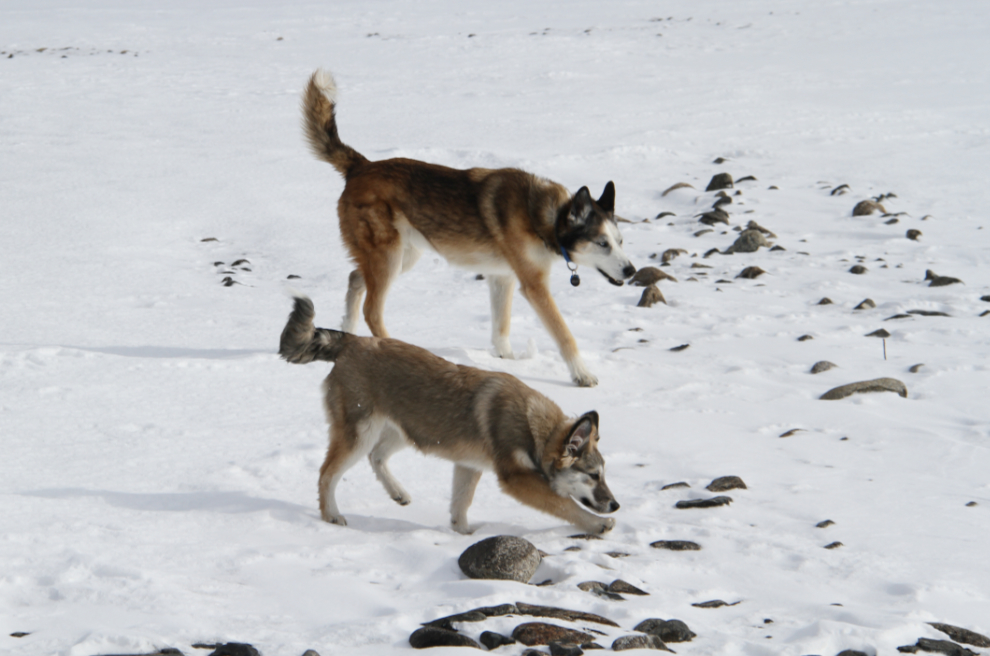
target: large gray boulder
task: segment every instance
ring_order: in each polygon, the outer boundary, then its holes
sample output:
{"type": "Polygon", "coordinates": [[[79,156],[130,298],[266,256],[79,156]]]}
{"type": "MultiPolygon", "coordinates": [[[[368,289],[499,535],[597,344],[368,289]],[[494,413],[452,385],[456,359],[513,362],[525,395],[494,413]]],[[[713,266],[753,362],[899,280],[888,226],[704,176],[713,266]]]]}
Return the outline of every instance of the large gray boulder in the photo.
{"type": "Polygon", "coordinates": [[[467,548],[458,559],[458,565],[469,578],[482,579],[512,580],[527,584],[534,574],[541,561],[541,557],[536,547],[525,539],[513,536],[494,536],[483,540],[467,548]]]}

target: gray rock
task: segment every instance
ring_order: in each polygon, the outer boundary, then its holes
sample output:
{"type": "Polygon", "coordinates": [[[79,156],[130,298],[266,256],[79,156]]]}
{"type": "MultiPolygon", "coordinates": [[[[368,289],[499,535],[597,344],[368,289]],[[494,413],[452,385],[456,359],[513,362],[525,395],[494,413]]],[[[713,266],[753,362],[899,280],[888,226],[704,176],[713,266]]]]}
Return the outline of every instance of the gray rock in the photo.
{"type": "Polygon", "coordinates": [[[662,192],[661,196],[664,197],[673,191],[683,188],[694,188],[691,184],[684,182],[676,183],[668,188],[663,192],[662,192]]]}
{"type": "Polygon", "coordinates": [[[611,620],[595,614],[554,607],[527,604],[522,602],[516,602],[515,606],[518,610],[518,614],[539,617],[545,617],[574,622],[590,622],[617,627],[618,625],[611,620]]]}
{"type": "Polygon", "coordinates": [[[251,645],[246,643],[226,643],[216,645],[214,651],[208,656],[261,656],[259,651],[251,645]]]}
{"type": "Polygon", "coordinates": [[[897,647],[898,651],[904,653],[916,653],[920,651],[945,654],[947,656],[978,656],[977,652],[965,648],[960,645],[950,641],[944,640],[936,640],[924,638],[919,638],[915,645],[897,647]]]}
{"type": "Polygon", "coordinates": [[[705,508],[716,507],[730,504],[733,500],[727,496],[718,496],[707,499],[698,499],[678,501],[675,505],[676,508],[682,509],[705,508]]]}
{"type": "Polygon", "coordinates": [[[804,432],[805,429],[798,428],[794,428],[787,431],[778,436],[781,438],[786,438],[794,435],[799,432],[804,432]]]}
{"type": "Polygon", "coordinates": [[[827,361],[819,361],[814,364],[811,369],[811,374],[816,374],[824,372],[837,367],[834,363],[827,361]]]}
{"type": "Polygon", "coordinates": [[[690,488],[689,484],[685,482],[678,482],[665,485],[661,488],[661,491],[676,488],[690,488]]]}
{"type": "Polygon", "coordinates": [[[835,522],[829,519],[826,519],[816,524],[817,529],[818,528],[826,528],[835,524],[835,522]]]}
{"type": "Polygon", "coordinates": [[[472,639],[455,631],[435,627],[425,626],[411,633],[409,639],[410,645],[416,649],[420,649],[436,647],[470,647],[481,649],[480,645],[472,639]]]}
{"type": "Polygon", "coordinates": [[[709,192],[724,189],[733,188],[733,180],[731,174],[727,173],[718,173],[713,176],[705,191],[709,192]]]}
{"type": "Polygon", "coordinates": [[[943,623],[928,623],[937,630],[947,635],[955,641],[983,648],[990,648],[990,638],[970,630],[943,623]]]}
{"type": "Polygon", "coordinates": [[[854,650],[848,649],[841,652],[836,656],[869,656],[865,652],[854,650]]]}
{"type": "Polygon", "coordinates": [[[886,209],[878,202],[871,200],[864,200],[857,203],[852,212],[852,216],[864,216],[869,215],[879,210],[882,213],[886,213],[886,209]]]}
{"type": "Polygon", "coordinates": [[[727,225],[729,224],[729,214],[720,208],[717,207],[709,211],[703,213],[699,215],[699,222],[709,226],[714,226],[719,223],[727,225]]]}
{"type": "Polygon", "coordinates": [[[883,338],[887,338],[891,336],[889,332],[882,328],[865,335],[866,336],[883,338]]]}
{"type": "Polygon", "coordinates": [[[561,642],[582,645],[593,641],[595,637],[590,634],[556,625],[540,622],[529,622],[517,626],[512,633],[512,638],[526,646],[547,645],[553,642],[561,642]]]}
{"type": "Polygon", "coordinates": [[[653,618],[642,621],[634,627],[634,631],[655,635],[666,643],[690,642],[696,636],[683,621],[674,619],[666,620],[653,618]]]}
{"type": "Polygon", "coordinates": [[[850,273],[860,275],[867,273],[868,269],[864,266],[860,265],[853,265],[849,270],[850,273]]]}
{"type": "Polygon", "coordinates": [[[555,642],[549,643],[549,648],[551,656],[582,656],[584,652],[579,645],[571,643],[555,642]]]}
{"type": "Polygon", "coordinates": [[[666,304],[666,301],[658,287],[651,284],[645,288],[637,305],[637,307],[651,307],[657,303],[661,303],[666,304]]]}
{"type": "Polygon", "coordinates": [[[633,277],[629,280],[628,284],[635,286],[647,286],[652,285],[661,280],[671,280],[677,283],[676,279],[657,267],[647,266],[637,270],[633,277]]]}
{"type": "Polygon", "coordinates": [[[907,370],[911,373],[918,373],[920,370],[924,365],[923,363],[920,363],[913,365],[907,370]]]}
{"type": "Polygon", "coordinates": [[[819,305],[828,305],[833,304],[833,302],[830,298],[826,297],[824,297],[816,304],[819,305]]]}
{"type": "Polygon", "coordinates": [[[812,340],[814,339],[812,335],[806,334],[797,338],[797,341],[802,342],[812,340]]]}
{"type": "Polygon", "coordinates": [[[614,640],[611,647],[613,651],[621,651],[637,649],[647,649],[671,651],[658,636],[647,634],[641,634],[639,635],[623,636],[614,640]]]}
{"type": "Polygon", "coordinates": [[[662,549],[674,551],[696,551],[701,549],[701,546],[694,542],[683,540],[660,540],[650,543],[650,546],[657,549],[662,549]]]}
{"type": "Polygon", "coordinates": [[[906,237],[911,240],[917,240],[922,234],[920,230],[914,229],[909,229],[906,233],[906,237]]]}
{"type": "Polygon", "coordinates": [[[740,601],[729,603],[719,599],[704,602],[694,603],[690,605],[701,608],[717,608],[722,607],[733,606],[737,605],[742,602],[740,601]]]}
{"type": "Polygon", "coordinates": [[[724,252],[725,254],[740,253],[748,253],[755,252],[761,247],[770,247],[771,245],[759,230],[751,229],[745,229],[739,236],[731,246],[724,252]]]}
{"type": "Polygon", "coordinates": [[[858,305],[854,308],[856,310],[871,309],[876,307],[876,304],[871,298],[865,299],[858,305]]]}
{"type": "Polygon", "coordinates": [[[829,196],[839,196],[844,194],[851,190],[848,184],[840,184],[840,185],[832,189],[829,196]]]}
{"type": "Polygon", "coordinates": [[[515,640],[507,636],[497,633],[489,631],[485,631],[480,635],[479,640],[489,651],[505,645],[516,644],[515,640]]]}
{"type": "Polygon", "coordinates": [[[690,347],[690,344],[684,344],[673,347],[672,346],[669,350],[673,352],[679,352],[685,350],[690,347]]]}
{"type": "Polygon", "coordinates": [[[665,250],[661,255],[661,259],[663,263],[667,263],[671,261],[677,257],[682,254],[686,254],[688,252],[684,249],[676,248],[671,248],[665,250]]]}
{"type": "Polygon", "coordinates": [[[905,398],[908,394],[905,384],[897,379],[885,377],[871,380],[852,383],[834,388],[819,397],[822,400],[835,400],[842,399],[857,393],[884,392],[894,392],[905,398]]]}
{"type": "Polygon", "coordinates": [[[600,582],[594,581],[588,581],[577,584],[577,587],[582,590],[613,601],[623,601],[624,599],[621,595],[616,592],[611,591],[608,586],[600,582]]]}
{"type": "Polygon", "coordinates": [[[607,588],[609,592],[616,594],[629,594],[639,596],[649,596],[649,593],[627,582],[620,579],[615,579],[607,588]]]}
{"type": "Polygon", "coordinates": [[[757,266],[751,266],[745,268],[738,274],[737,274],[736,278],[753,279],[757,278],[763,274],[767,272],[761,268],[757,266]]]}
{"type": "Polygon", "coordinates": [[[953,284],[962,283],[960,279],[948,276],[941,276],[935,273],[931,270],[926,270],[925,280],[930,280],[929,287],[936,287],[945,286],[953,284]]]}
{"type": "Polygon", "coordinates": [[[458,559],[458,565],[469,578],[484,579],[514,580],[522,583],[528,583],[542,560],[535,546],[526,540],[515,536],[495,536],[483,540],[467,548],[458,559]]]}
{"type": "Polygon", "coordinates": [[[950,317],[950,315],[944,312],[918,309],[907,310],[907,314],[911,315],[928,316],[950,317]]]}
{"type": "Polygon", "coordinates": [[[708,490],[714,492],[722,492],[734,489],[748,489],[743,480],[737,476],[723,476],[715,479],[705,488],[708,490]]]}
{"type": "Polygon", "coordinates": [[[839,548],[843,546],[844,546],[842,542],[838,541],[833,541],[835,542],[829,543],[830,544],[824,546],[825,549],[832,550],[839,548]]]}

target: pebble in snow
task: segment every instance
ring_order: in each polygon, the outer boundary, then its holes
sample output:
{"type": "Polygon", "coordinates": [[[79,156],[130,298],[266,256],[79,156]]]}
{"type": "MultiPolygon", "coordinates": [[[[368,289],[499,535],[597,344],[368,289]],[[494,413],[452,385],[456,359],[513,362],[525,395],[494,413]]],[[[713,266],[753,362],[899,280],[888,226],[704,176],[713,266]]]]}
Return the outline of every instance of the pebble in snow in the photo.
{"type": "Polygon", "coordinates": [[[649,266],[638,269],[631,279],[629,280],[628,284],[636,286],[647,286],[652,285],[661,280],[671,280],[677,283],[676,279],[657,267],[649,266]]]}
{"type": "Polygon", "coordinates": [[[727,248],[724,254],[756,252],[760,247],[770,247],[771,245],[763,234],[759,230],[753,229],[745,229],[739,236],[733,244],[727,248]]]}
{"type": "Polygon", "coordinates": [[[849,270],[850,273],[860,275],[867,273],[868,269],[864,266],[860,265],[853,265],[849,270]]]}
{"type": "Polygon", "coordinates": [[[737,274],[736,278],[753,279],[757,278],[763,274],[767,272],[761,268],[757,266],[751,266],[745,268],[738,274],[737,274]]]}
{"type": "Polygon", "coordinates": [[[889,332],[882,328],[865,335],[866,336],[874,337],[887,338],[891,336],[889,332]]]}
{"type": "Polygon", "coordinates": [[[480,635],[479,640],[489,651],[505,645],[515,644],[515,640],[507,636],[490,631],[485,631],[480,635]]]}
{"type": "Polygon", "coordinates": [[[908,394],[906,387],[903,382],[893,378],[885,378],[862,381],[841,386],[831,389],[820,397],[821,400],[835,400],[842,399],[857,393],[882,392],[887,391],[894,392],[902,397],[906,398],[908,394]]]}
{"type": "Polygon", "coordinates": [[[611,647],[612,651],[619,651],[645,649],[671,651],[658,636],[647,634],[639,634],[641,635],[623,636],[614,640],[611,647]]]}
{"type": "Polygon", "coordinates": [[[558,642],[573,643],[581,645],[593,642],[594,638],[591,634],[551,624],[540,622],[529,622],[517,626],[512,633],[512,638],[527,646],[546,645],[552,642],[558,642]]]}
{"type": "Polygon", "coordinates": [[[901,646],[896,649],[903,653],[916,653],[920,651],[945,654],[947,656],[978,656],[977,653],[953,642],[944,640],[934,640],[920,637],[915,645],[901,646]]]}
{"type": "Polygon", "coordinates": [[[983,648],[990,648],[990,638],[970,630],[943,623],[928,623],[937,630],[947,635],[955,641],[983,648]]]}
{"type": "Polygon", "coordinates": [[[743,480],[737,476],[724,476],[715,479],[705,488],[708,490],[714,492],[721,492],[736,489],[748,489],[743,480]]]}
{"type": "Polygon", "coordinates": [[[730,504],[733,500],[727,496],[719,496],[706,499],[683,500],[679,501],[675,504],[676,508],[682,509],[705,508],[716,507],[730,504]]]}
{"type": "Polygon", "coordinates": [[[705,191],[710,192],[729,188],[733,188],[733,180],[731,174],[722,172],[714,175],[711,179],[705,191]]]}
{"type": "Polygon", "coordinates": [[[675,551],[696,551],[701,549],[701,546],[695,542],[683,540],[660,540],[650,543],[650,546],[654,548],[675,551]]]}
{"type": "Polygon", "coordinates": [[[810,373],[815,374],[821,373],[837,367],[834,363],[827,361],[819,361],[814,364],[811,369],[810,373]]]}
{"type": "Polygon", "coordinates": [[[420,649],[436,647],[472,647],[478,649],[482,648],[478,643],[469,637],[452,630],[444,629],[438,627],[426,626],[416,630],[410,635],[409,640],[411,646],[416,649],[420,649]]]}
{"type": "Polygon", "coordinates": [[[729,603],[719,599],[704,602],[694,603],[690,605],[701,608],[717,608],[725,606],[733,606],[738,605],[742,601],[738,601],[731,603],[729,603]]]}
{"type": "Polygon", "coordinates": [[[920,230],[914,229],[910,229],[906,231],[906,236],[908,239],[917,241],[922,234],[920,230]]]}
{"type": "Polygon", "coordinates": [[[835,522],[829,519],[826,519],[816,524],[817,529],[818,528],[826,528],[835,524],[835,522]]]}
{"type": "Polygon", "coordinates": [[[876,303],[870,298],[866,298],[859,304],[854,308],[856,310],[871,309],[876,307],[876,303]]]}
{"type": "Polygon", "coordinates": [[[863,200],[856,204],[852,212],[852,216],[864,216],[869,215],[879,210],[882,213],[886,213],[886,209],[878,202],[871,200],[863,200]]]}
{"type": "Polygon", "coordinates": [[[918,373],[920,370],[924,365],[923,363],[920,363],[913,365],[907,370],[911,373],[918,373]]]}
{"type": "Polygon", "coordinates": [[[683,621],[674,619],[668,620],[664,620],[656,618],[651,618],[641,622],[633,628],[634,631],[655,635],[665,642],[689,642],[696,636],[683,621]]]}
{"type": "Polygon", "coordinates": [[[651,307],[657,303],[661,303],[666,304],[665,299],[657,286],[652,284],[645,288],[637,305],[637,307],[651,307]]]}

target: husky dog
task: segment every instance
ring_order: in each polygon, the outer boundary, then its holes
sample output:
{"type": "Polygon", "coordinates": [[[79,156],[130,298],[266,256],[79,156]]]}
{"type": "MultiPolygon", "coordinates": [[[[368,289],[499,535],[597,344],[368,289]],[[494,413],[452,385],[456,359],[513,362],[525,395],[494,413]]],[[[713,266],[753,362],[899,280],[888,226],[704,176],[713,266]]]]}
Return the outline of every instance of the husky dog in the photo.
{"type": "Polygon", "coordinates": [[[456,169],[404,158],[371,162],[339,139],[335,116],[336,86],[329,72],[318,70],[311,76],[302,101],[306,136],[316,156],[332,165],[347,181],[337,206],[342,237],[357,268],[350,275],[342,330],[355,333],[362,296],[364,319],[375,337],[389,337],[382,317],[387,290],[396,276],[412,267],[424,249],[433,249],[454,265],[487,274],[493,319],[492,338],[496,354],[509,359],[513,355],[509,337],[513,288],[516,283],[558,345],[573,380],[580,386],[596,386],[597,380],[583,362],[574,339],[549,292],[548,279],[552,264],[562,256],[571,268],[581,264],[596,269],[614,285],[622,285],[636,270],[622,249],[622,240],[614,215],[615,189],[610,180],[596,202],[586,186],[572,196],[563,186],[518,169],[456,169]]]}
{"type": "Polygon", "coordinates": [[[336,362],[324,384],[326,413],[330,424],[330,444],[319,477],[319,506],[324,521],[347,525],[335,502],[335,488],[346,471],[363,456],[368,456],[374,472],[392,499],[405,506],[411,498],[390,472],[387,463],[393,453],[411,444],[424,453],[454,461],[453,489],[450,509],[452,527],[461,534],[470,532],[466,514],[483,470],[494,471],[504,492],[527,505],[571,523],[588,533],[603,533],[613,528],[615,521],[584,510],[574,499],[597,513],[610,513],[620,508],[605,482],[604,461],[597,448],[599,416],[593,410],[576,419],[566,418],[558,406],[511,375],[454,364],[415,346],[389,338],[365,337],[314,327],[314,308],[311,299],[297,296],[280,342],[279,355],[290,363],[304,364],[315,360],[336,362]]]}

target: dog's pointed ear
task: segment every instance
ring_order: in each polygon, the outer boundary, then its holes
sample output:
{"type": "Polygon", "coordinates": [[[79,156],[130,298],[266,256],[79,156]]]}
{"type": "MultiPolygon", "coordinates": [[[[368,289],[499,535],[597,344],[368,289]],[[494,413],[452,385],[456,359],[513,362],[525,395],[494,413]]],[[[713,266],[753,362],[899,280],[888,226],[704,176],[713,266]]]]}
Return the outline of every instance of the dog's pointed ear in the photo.
{"type": "Polygon", "coordinates": [[[614,212],[615,194],[615,189],[613,181],[608,181],[601,196],[597,201],[597,204],[604,210],[611,213],[614,212]]]}
{"type": "Polygon", "coordinates": [[[575,458],[585,450],[591,442],[593,436],[597,434],[599,417],[597,411],[590,411],[578,419],[572,427],[569,435],[564,444],[564,455],[575,458]]]}
{"type": "Polygon", "coordinates": [[[586,186],[582,186],[572,199],[571,208],[568,214],[568,223],[573,226],[584,224],[591,213],[592,209],[592,198],[589,190],[586,186]]]}

